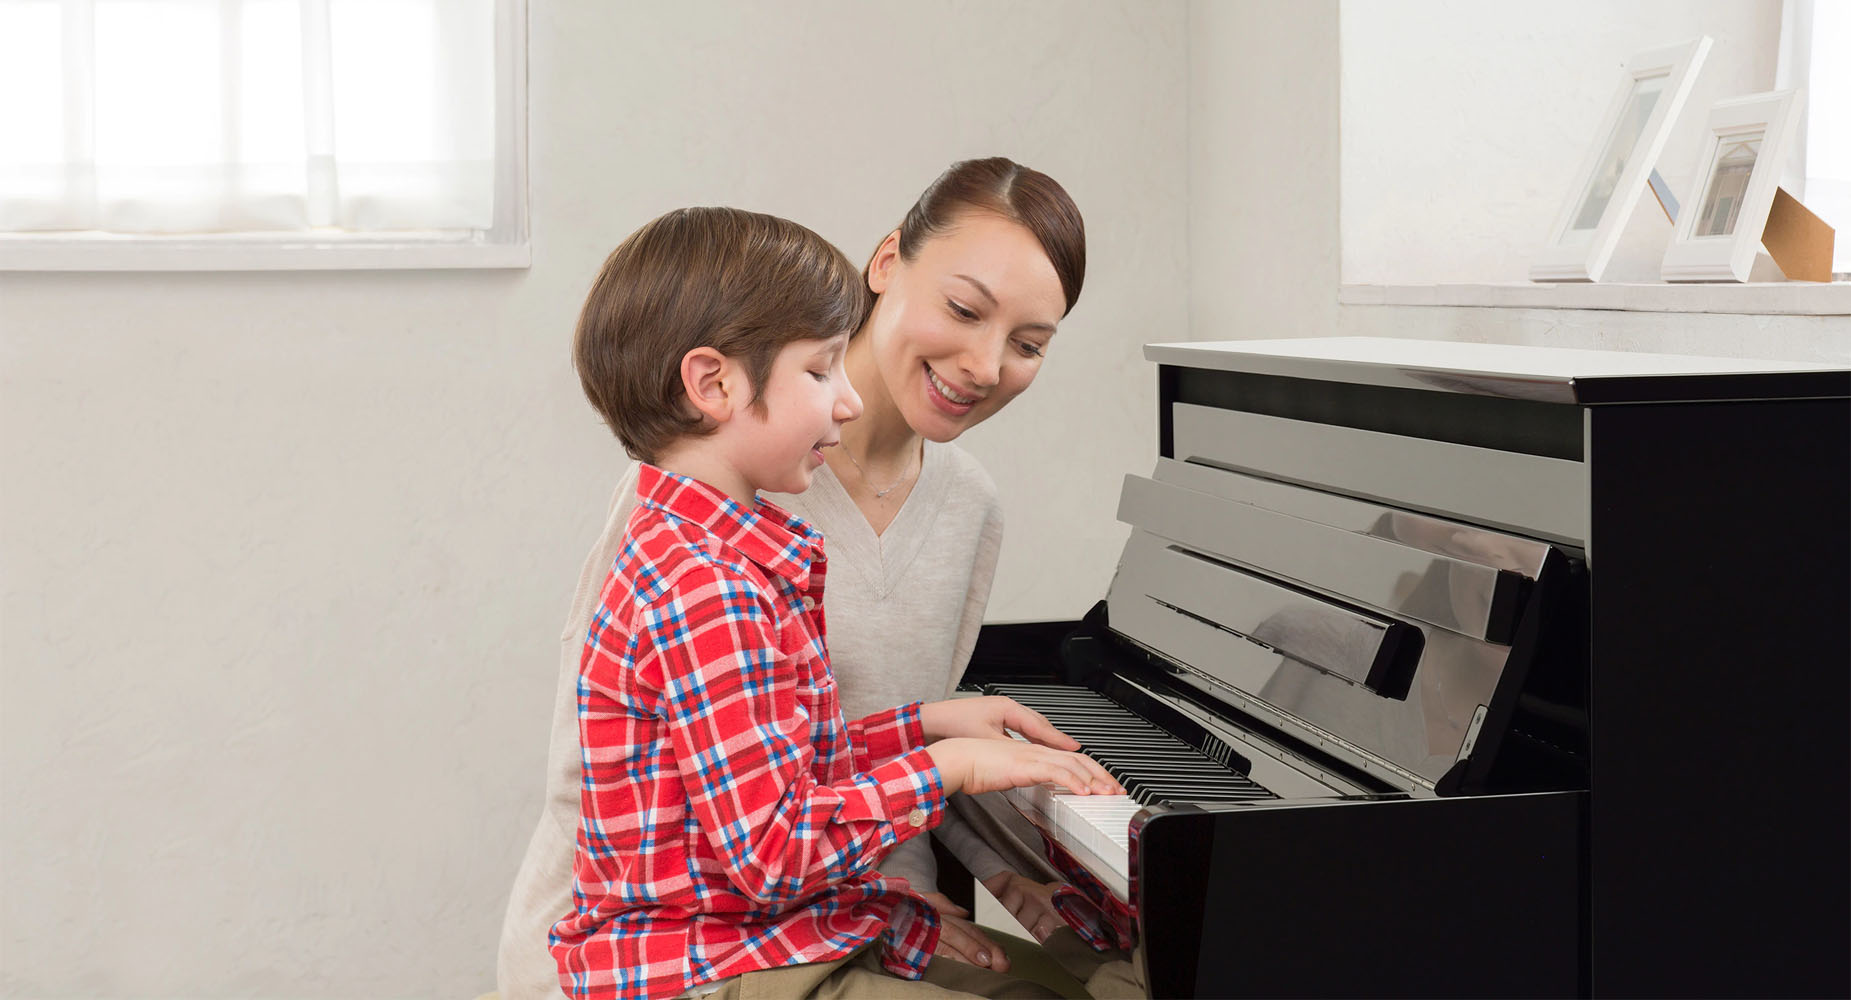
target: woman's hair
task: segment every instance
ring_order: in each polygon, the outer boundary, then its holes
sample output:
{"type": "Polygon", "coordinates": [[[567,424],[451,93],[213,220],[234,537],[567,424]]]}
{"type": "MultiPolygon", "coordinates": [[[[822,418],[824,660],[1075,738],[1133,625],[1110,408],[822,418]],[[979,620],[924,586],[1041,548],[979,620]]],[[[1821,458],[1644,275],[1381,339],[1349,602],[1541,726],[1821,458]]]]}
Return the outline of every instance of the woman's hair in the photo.
{"type": "Polygon", "coordinates": [[[1064,292],[1066,311],[1070,312],[1081,292],[1086,260],[1084,223],[1080,211],[1061,185],[1050,177],[1002,156],[956,162],[927,187],[900,224],[898,247],[902,260],[913,261],[924,243],[954,226],[965,211],[989,212],[1018,223],[1030,231],[1039,242],[1055,270],[1064,292]]]}
{"type": "Polygon", "coordinates": [[[705,345],[741,362],[754,395],[750,409],[764,416],[763,390],[775,357],[788,342],[852,333],[862,325],[873,296],[839,249],[805,227],[781,218],[729,208],[676,209],[644,225],[611,252],[584,303],[574,337],[573,358],[585,394],[633,458],[653,462],[667,445],[686,435],[704,434],[700,416],[686,405],[680,367],[687,352],[705,345]]]}

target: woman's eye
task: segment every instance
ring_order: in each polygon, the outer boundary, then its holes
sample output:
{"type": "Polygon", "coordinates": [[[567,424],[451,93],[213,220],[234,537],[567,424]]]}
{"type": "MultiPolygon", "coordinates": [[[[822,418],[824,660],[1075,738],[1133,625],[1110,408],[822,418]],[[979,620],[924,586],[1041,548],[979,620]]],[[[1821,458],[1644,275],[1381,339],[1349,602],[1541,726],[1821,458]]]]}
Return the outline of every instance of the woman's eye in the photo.
{"type": "Polygon", "coordinates": [[[1038,358],[1044,355],[1043,349],[1039,346],[1033,343],[1025,341],[1017,341],[1017,348],[1025,357],[1034,357],[1038,358]]]}
{"type": "Polygon", "coordinates": [[[973,321],[978,318],[977,314],[973,311],[961,305],[955,301],[948,300],[947,303],[949,309],[959,318],[966,321],[973,321]]]}

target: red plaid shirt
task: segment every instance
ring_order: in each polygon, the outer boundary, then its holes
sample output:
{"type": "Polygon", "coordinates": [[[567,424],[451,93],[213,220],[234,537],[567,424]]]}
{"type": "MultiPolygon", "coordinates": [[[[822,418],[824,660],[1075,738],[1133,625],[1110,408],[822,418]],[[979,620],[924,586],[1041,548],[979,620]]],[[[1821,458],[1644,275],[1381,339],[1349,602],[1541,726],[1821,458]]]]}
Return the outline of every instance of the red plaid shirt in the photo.
{"type": "Polygon", "coordinates": [[[937,942],[938,917],[900,881],[872,871],[893,846],[937,824],[944,806],[942,784],[924,745],[917,703],[845,724],[824,643],[822,537],[811,525],[760,499],[751,512],[707,485],[643,464],[638,501],[587,636],[577,692],[583,779],[574,889],[575,912],[555,925],[550,941],[565,990],[577,998],[671,997],[701,983],[755,970],[836,959],[879,937],[888,970],[918,979],[937,942]]]}

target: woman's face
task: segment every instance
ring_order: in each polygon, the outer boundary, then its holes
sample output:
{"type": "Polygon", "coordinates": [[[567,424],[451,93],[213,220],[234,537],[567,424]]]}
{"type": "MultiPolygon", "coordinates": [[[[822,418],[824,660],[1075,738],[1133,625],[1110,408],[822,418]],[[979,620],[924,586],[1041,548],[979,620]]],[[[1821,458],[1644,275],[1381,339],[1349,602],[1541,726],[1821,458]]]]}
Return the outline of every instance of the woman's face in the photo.
{"type": "Polygon", "coordinates": [[[891,234],[876,252],[869,269],[869,286],[880,297],[865,327],[882,388],[913,430],[931,441],[950,441],[995,413],[1030,385],[1039,369],[1066,305],[1059,278],[1037,239],[1022,225],[987,212],[966,212],[948,230],[924,243],[913,261],[902,260],[898,252],[898,233],[891,234]]]}

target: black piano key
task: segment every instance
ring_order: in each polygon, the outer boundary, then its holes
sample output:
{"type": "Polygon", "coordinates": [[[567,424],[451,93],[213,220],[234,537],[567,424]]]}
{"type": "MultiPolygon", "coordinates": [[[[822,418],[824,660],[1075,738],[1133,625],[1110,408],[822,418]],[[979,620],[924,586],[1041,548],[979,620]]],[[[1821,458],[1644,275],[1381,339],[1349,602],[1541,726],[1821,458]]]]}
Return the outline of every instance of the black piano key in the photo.
{"type": "Polygon", "coordinates": [[[1240,801],[1274,797],[1271,793],[1221,761],[1173,735],[1116,702],[1091,689],[1056,685],[995,684],[984,687],[985,693],[1006,695],[1043,714],[1050,722],[1080,743],[1082,751],[1093,757],[1140,803],[1191,801],[1240,801]]]}

